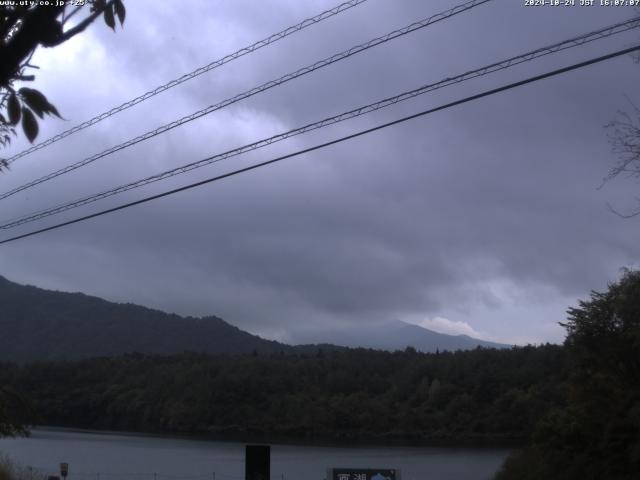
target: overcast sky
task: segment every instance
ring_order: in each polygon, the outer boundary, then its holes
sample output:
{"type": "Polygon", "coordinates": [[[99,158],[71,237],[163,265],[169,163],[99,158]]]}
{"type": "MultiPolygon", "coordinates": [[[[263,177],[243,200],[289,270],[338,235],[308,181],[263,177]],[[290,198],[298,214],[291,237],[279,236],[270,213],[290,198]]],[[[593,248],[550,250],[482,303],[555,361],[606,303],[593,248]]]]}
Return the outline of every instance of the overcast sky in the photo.
{"type": "MultiPolygon", "coordinates": [[[[640,183],[620,178],[597,189],[615,161],[603,126],[636,100],[640,67],[626,56],[440,112],[363,137],[177,195],[0,247],[0,273],[13,281],[66,291],[79,291],[119,302],[131,302],[185,315],[217,315],[250,332],[292,342],[299,333],[399,319],[447,333],[462,333],[509,343],[561,342],[566,309],[618,277],[620,268],[638,266],[640,218],[624,220],[608,211],[607,203],[624,212],[635,209],[640,183]]],[[[524,7],[524,0],[497,0],[243,101],[50,182],[0,202],[2,221],[158,172],[407,90],[628,18],[635,13],[630,7],[524,7]]],[[[114,33],[101,22],[59,48],[37,51],[37,86],[56,105],[67,121],[50,119],[41,124],[40,141],[183,74],[339,3],[335,0],[128,1],[125,28],[114,33]]],[[[134,108],[13,163],[11,172],[0,175],[2,192],[322,58],[456,5],[452,0],[370,0],[357,7],[170,90],[134,108]]],[[[2,234],[3,238],[155,193],[341,136],[519,79],[632,45],[640,36],[636,30],[420,97],[367,116],[288,141],[2,234]]],[[[29,146],[20,138],[4,153],[7,157],[29,146]]]]}

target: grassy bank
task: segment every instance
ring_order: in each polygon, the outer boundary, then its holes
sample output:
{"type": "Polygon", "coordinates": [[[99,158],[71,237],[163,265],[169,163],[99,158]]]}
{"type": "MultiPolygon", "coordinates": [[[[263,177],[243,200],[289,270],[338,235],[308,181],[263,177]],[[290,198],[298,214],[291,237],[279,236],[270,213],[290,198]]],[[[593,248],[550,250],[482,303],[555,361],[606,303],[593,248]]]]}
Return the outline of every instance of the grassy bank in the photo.
{"type": "Polygon", "coordinates": [[[46,475],[34,470],[27,466],[20,465],[7,456],[0,453],[0,480],[46,480],[46,475]]]}

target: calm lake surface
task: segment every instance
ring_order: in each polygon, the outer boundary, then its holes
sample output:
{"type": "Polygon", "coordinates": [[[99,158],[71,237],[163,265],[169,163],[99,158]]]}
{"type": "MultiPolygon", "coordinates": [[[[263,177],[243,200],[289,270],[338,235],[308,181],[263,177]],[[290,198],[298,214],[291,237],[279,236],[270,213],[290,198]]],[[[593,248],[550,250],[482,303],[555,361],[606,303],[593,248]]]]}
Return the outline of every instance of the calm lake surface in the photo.
{"type": "MultiPolygon", "coordinates": [[[[97,432],[81,432],[62,430],[36,429],[29,438],[0,439],[0,452],[22,464],[32,466],[35,470],[57,475],[60,462],[69,462],[69,480],[231,480],[244,478],[244,443],[207,441],[97,432]]],[[[510,452],[505,449],[440,448],[428,447],[326,447],[271,444],[271,472],[273,480],[323,480],[328,467],[364,467],[401,469],[402,480],[478,480],[491,478],[510,452]]]]}

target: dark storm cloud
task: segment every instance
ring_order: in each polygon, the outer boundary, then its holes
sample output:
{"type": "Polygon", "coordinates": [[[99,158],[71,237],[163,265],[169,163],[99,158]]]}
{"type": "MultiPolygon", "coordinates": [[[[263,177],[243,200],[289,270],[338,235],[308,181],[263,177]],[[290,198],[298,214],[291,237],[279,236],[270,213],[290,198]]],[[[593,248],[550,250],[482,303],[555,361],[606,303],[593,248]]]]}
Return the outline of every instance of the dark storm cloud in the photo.
{"type": "MultiPolygon", "coordinates": [[[[117,300],[138,302],[185,314],[217,314],[247,329],[273,335],[347,322],[449,316],[498,339],[559,339],[547,326],[562,318],[565,303],[614,278],[618,268],[637,261],[638,223],[613,216],[605,205],[630,206],[638,185],[619,181],[596,190],[613,160],[602,126],[627,105],[624,95],[633,93],[639,68],[628,59],[619,59],[446,111],[272,167],[2,248],[3,275],[51,288],[84,291],[117,300]],[[526,321],[513,318],[511,329],[496,319],[516,303],[526,321]],[[545,314],[558,317],[533,319],[540,303],[564,305],[545,314]]],[[[6,202],[3,217],[14,216],[162,170],[513,55],[609,24],[632,13],[603,8],[527,9],[518,2],[498,1],[247,100],[6,202]]],[[[43,55],[42,86],[74,123],[330,6],[334,2],[237,2],[221,5],[193,0],[189,9],[130,2],[126,29],[115,34],[99,25],[66,49],[68,60],[43,55]],[[73,80],[86,88],[68,88],[73,80]]],[[[365,40],[454,5],[449,2],[374,1],[159,96],[123,114],[21,161],[2,181],[15,185],[365,40]]],[[[436,93],[373,115],[286,143],[123,196],[132,199],[348,133],[629,44],[638,37],[633,33],[436,93]]],[[[69,127],[47,122],[45,135],[69,127]]],[[[95,210],[96,205],[65,217],[95,210]]]]}

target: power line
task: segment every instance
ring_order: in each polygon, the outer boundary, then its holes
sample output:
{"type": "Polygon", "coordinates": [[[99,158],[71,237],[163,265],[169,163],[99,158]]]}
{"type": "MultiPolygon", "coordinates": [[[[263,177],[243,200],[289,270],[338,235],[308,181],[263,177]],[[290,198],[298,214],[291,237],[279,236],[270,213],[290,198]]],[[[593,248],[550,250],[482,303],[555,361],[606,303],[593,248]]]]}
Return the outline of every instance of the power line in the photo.
{"type": "Polygon", "coordinates": [[[52,144],[68,136],[78,132],[122,111],[126,110],[156,95],[239,58],[278,41],[286,37],[341,13],[369,0],[351,0],[337,6],[312,17],[308,18],[297,24],[276,33],[203,66],[153,89],[139,96],[56,135],[12,156],[6,160],[9,165],[18,159],[52,144]]]}
{"type": "Polygon", "coordinates": [[[472,0],[409,25],[348,49],[290,73],[244,92],[169,123],[89,157],[4,193],[0,195],[0,200],[4,199],[17,193],[87,165],[101,158],[164,133],[177,127],[252,96],[347,58],[397,38],[408,34],[493,0],[472,0]]]}
{"type": "Polygon", "coordinates": [[[239,169],[174,189],[88,215],[20,235],[0,241],[0,245],[15,241],[84,221],[155,200],[217,181],[281,161],[362,136],[388,127],[472,101],[544,79],[548,78],[604,61],[640,50],[640,45],[635,46],[585,61],[512,83],[433,108],[345,136],[263,162],[239,169]]]}
{"type": "Polygon", "coordinates": [[[35,221],[115,195],[206,166],[301,134],[379,110],[429,92],[517,65],[546,55],[578,46],[635,28],[640,27],[640,16],[635,18],[606,27],[513,57],[430,84],[346,112],[279,134],[218,154],[98,193],[10,220],[0,226],[0,230],[4,230],[35,221]]]}

